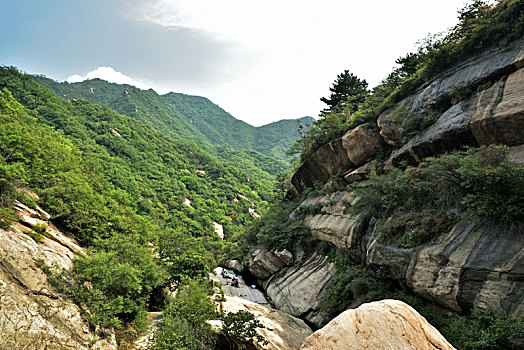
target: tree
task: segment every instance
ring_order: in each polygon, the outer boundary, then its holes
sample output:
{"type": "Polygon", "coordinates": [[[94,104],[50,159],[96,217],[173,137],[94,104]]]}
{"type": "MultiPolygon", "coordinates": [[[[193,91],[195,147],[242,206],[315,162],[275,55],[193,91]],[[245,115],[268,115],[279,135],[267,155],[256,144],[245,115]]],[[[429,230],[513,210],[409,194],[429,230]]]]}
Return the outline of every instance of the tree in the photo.
{"type": "Polygon", "coordinates": [[[322,97],[320,100],[329,106],[321,112],[321,116],[325,115],[330,112],[340,112],[349,107],[350,111],[355,111],[360,103],[363,103],[369,95],[369,91],[367,89],[368,85],[365,80],[361,80],[347,70],[344,70],[344,72],[338,75],[336,80],[330,88],[331,94],[329,97],[322,97]]]}

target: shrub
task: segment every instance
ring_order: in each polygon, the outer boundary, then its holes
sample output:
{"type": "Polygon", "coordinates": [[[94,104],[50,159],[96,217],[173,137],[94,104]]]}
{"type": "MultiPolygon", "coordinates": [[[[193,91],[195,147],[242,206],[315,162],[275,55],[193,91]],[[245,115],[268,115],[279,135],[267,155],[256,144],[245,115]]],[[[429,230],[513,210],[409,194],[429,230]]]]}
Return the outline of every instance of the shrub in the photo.
{"type": "Polygon", "coordinates": [[[428,241],[433,238],[438,236],[443,233],[448,232],[459,219],[459,217],[449,212],[435,211],[425,211],[421,212],[409,213],[391,218],[378,228],[379,232],[377,239],[379,242],[387,244],[397,244],[404,248],[410,248],[428,241]]]}
{"type": "Polygon", "coordinates": [[[47,224],[43,223],[38,223],[32,227],[33,231],[34,231],[39,234],[44,236],[47,234],[48,226],[47,224]]]}
{"type": "Polygon", "coordinates": [[[18,217],[12,209],[0,207],[0,229],[8,229],[13,221],[17,221],[18,217]]]}
{"type": "Polygon", "coordinates": [[[372,186],[362,188],[351,187],[361,198],[349,210],[356,213],[366,211],[378,217],[386,217],[392,214],[396,208],[403,206],[410,211],[419,212],[426,210],[437,210],[444,211],[455,206],[465,206],[480,216],[489,216],[508,222],[524,220],[524,203],[521,199],[524,195],[524,166],[507,161],[508,146],[491,146],[443,155],[438,158],[428,158],[424,164],[417,168],[410,167],[404,170],[389,168],[384,175],[370,175],[372,186]]]}
{"type": "Polygon", "coordinates": [[[240,342],[246,344],[254,342],[264,345],[268,344],[267,340],[257,332],[256,328],[265,328],[259,320],[255,319],[254,315],[248,311],[244,310],[241,310],[237,312],[229,312],[222,315],[222,321],[223,325],[220,332],[225,338],[229,340],[229,343],[234,342],[240,342]]]}

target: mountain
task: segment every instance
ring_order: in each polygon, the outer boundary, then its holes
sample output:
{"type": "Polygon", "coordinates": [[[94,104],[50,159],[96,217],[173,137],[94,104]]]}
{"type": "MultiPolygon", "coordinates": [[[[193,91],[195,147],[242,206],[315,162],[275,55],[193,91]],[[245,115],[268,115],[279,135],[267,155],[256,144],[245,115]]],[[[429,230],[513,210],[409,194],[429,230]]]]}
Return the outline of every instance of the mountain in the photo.
{"type": "Polygon", "coordinates": [[[159,95],[152,89],[142,90],[133,86],[116,84],[99,79],[93,79],[77,83],[57,82],[45,77],[37,76],[35,80],[60,96],[68,100],[81,98],[112,108],[122,114],[128,115],[149,125],[155,129],[173,138],[193,141],[201,147],[212,152],[218,146],[226,146],[238,150],[254,151],[284,161],[289,161],[289,157],[285,155],[285,151],[292,145],[299,136],[298,131],[299,122],[304,126],[312,123],[313,118],[309,117],[294,120],[283,120],[259,127],[255,127],[235,118],[205,97],[195,96],[171,92],[164,95],[159,95]]]}

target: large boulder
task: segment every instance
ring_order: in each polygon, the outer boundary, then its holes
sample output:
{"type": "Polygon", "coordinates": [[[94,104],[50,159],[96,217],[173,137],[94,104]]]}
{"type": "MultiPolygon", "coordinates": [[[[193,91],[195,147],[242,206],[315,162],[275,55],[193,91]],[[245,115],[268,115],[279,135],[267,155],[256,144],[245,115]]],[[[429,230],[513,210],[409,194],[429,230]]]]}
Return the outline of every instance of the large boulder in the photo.
{"type": "Polygon", "coordinates": [[[451,350],[455,348],[413,308],[403,302],[395,300],[384,300],[365,304],[354,310],[347,310],[335,318],[324,327],[305,339],[300,348],[304,350],[329,349],[359,350],[363,349],[430,350],[451,350]]]}
{"type": "MultiPolygon", "coordinates": [[[[227,296],[225,301],[221,303],[221,309],[226,312],[237,312],[241,310],[248,311],[254,315],[256,320],[260,321],[265,328],[258,328],[257,332],[265,338],[268,343],[266,345],[258,343],[253,344],[255,349],[286,350],[293,350],[298,349],[303,340],[308,336],[312,334],[310,327],[302,320],[280,311],[243,299],[237,297],[227,296]]],[[[213,322],[217,327],[221,327],[220,322],[213,322]]]]}
{"type": "Polygon", "coordinates": [[[370,123],[366,123],[356,127],[342,136],[342,143],[347,153],[347,156],[351,162],[356,166],[360,166],[383,148],[383,141],[376,126],[370,123]]]}
{"type": "Polygon", "coordinates": [[[300,194],[307,188],[312,188],[316,182],[324,183],[337,173],[350,171],[363,164],[384,147],[384,143],[376,126],[370,123],[365,123],[349,131],[341,137],[322,146],[306,159],[293,175],[291,181],[292,186],[296,194],[300,194]]]}
{"type": "Polygon", "coordinates": [[[260,249],[258,249],[252,252],[248,258],[248,267],[250,272],[258,279],[262,280],[266,279],[283,268],[290,265],[293,261],[293,254],[286,249],[279,251],[267,251],[260,249]]]}
{"type": "Polygon", "coordinates": [[[333,262],[327,257],[315,254],[299,264],[290,268],[281,276],[275,275],[263,284],[267,294],[272,300],[276,308],[294,316],[300,317],[317,326],[322,326],[326,320],[325,316],[320,312],[319,307],[320,301],[325,294],[325,290],[331,279],[335,273],[335,267],[333,262]]]}
{"type": "Polygon", "coordinates": [[[316,182],[324,183],[331,177],[339,172],[355,168],[355,164],[348,158],[347,152],[343,145],[343,139],[339,138],[322,146],[306,159],[293,175],[291,181],[297,193],[301,193],[307,188],[312,188],[316,182]]]}

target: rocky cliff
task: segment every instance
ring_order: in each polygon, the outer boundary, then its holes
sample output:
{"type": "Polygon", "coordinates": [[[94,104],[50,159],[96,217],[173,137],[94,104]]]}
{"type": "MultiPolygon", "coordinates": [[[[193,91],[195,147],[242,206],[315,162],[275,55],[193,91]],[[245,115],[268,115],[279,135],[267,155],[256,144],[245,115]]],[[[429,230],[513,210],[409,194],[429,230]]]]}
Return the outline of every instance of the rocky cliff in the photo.
{"type": "MultiPolygon", "coordinates": [[[[376,124],[369,123],[358,126],[341,137],[322,146],[306,159],[291,178],[292,192],[297,195],[319,183],[349,184],[360,180],[363,187],[370,173],[381,170],[372,162],[378,154],[391,154],[385,165],[411,164],[416,166],[426,158],[470,146],[502,144],[510,147],[509,160],[524,165],[524,40],[520,39],[502,48],[490,49],[441,73],[379,116],[376,124]],[[437,121],[429,127],[414,134],[410,127],[411,120],[430,115],[437,121]]],[[[488,310],[497,314],[524,315],[524,227],[518,223],[509,224],[492,218],[474,216],[465,209],[454,209],[459,218],[450,230],[428,242],[409,248],[379,243],[377,227],[383,223],[363,215],[346,214],[357,198],[343,189],[329,194],[306,198],[290,216],[294,219],[302,219],[313,236],[345,250],[355,263],[384,269],[403,286],[420,296],[455,311],[466,314],[476,309],[488,310]]],[[[326,323],[315,309],[335,271],[329,267],[329,259],[317,256],[301,261],[294,260],[292,268],[287,263],[258,275],[266,289],[278,308],[302,317],[318,327],[326,323]],[[314,259],[319,265],[312,270],[322,270],[323,278],[318,278],[307,267],[314,259]]]]}
{"type": "Polygon", "coordinates": [[[518,146],[524,144],[524,69],[524,40],[517,40],[503,49],[496,48],[488,50],[466,61],[459,63],[443,72],[391,108],[380,114],[376,126],[369,122],[351,130],[341,137],[322,146],[306,159],[293,175],[291,180],[293,193],[297,195],[310,188],[317,182],[324,183],[336,174],[342,174],[341,179],[345,178],[349,183],[362,177],[346,176],[357,170],[356,175],[364,175],[372,169],[365,166],[377,152],[386,149],[393,152],[389,163],[397,164],[403,161],[413,164],[420,162],[424,157],[432,156],[463,147],[493,144],[505,144],[509,146],[518,146]],[[408,128],[410,121],[414,118],[430,114],[440,116],[435,124],[414,136],[410,135],[408,128]],[[467,98],[456,101],[463,96],[467,98]]]}
{"type": "Polygon", "coordinates": [[[8,229],[0,229],[0,349],[116,349],[115,337],[109,333],[101,337],[102,332],[92,332],[82,319],[78,306],[58,292],[48,282],[46,276],[39,266],[43,264],[63,269],[71,268],[73,256],[84,253],[72,238],[65,235],[47,221],[50,217],[39,208],[35,210],[17,202],[16,207],[20,220],[8,229]],[[38,234],[31,229],[38,224],[47,224],[48,228],[45,236],[41,236],[41,243],[37,242],[27,234],[38,234]]]}

